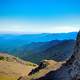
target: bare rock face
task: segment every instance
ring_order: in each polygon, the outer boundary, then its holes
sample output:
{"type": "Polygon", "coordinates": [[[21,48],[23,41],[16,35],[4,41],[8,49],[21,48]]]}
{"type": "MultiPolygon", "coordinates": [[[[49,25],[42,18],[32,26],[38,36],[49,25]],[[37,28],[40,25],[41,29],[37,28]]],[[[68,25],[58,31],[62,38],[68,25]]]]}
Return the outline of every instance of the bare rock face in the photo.
{"type": "MultiPolygon", "coordinates": [[[[66,62],[67,63],[63,65],[60,69],[56,71],[54,75],[56,75],[54,77],[56,78],[58,75],[58,79],[60,80],[62,79],[63,80],[80,80],[80,31],[79,31],[77,36],[76,43],[74,48],[74,52],[70,59],[66,62]]],[[[54,79],[54,80],[58,80],[56,79],[54,79]]]]}
{"type": "Polygon", "coordinates": [[[54,78],[53,80],[80,80],[80,31],[79,31],[77,36],[76,43],[74,48],[74,52],[70,59],[59,69],[57,71],[53,72],[53,77],[54,75],[53,79],[54,78]]]}
{"type": "Polygon", "coordinates": [[[79,79],[80,80],[80,31],[79,32],[77,36],[76,44],[74,49],[74,53],[71,58],[66,64],[70,65],[67,63],[70,62],[71,68],[72,69],[71,72],[71,76],[72,78],[76,78],[76,80],[78,80],[79,79]]]}

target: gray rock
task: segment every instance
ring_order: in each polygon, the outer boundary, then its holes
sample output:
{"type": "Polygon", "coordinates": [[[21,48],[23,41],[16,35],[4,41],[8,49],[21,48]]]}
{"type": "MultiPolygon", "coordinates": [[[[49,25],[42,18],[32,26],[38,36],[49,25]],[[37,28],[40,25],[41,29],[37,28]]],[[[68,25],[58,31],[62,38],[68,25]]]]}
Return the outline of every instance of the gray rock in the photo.
{"type": "Polygon", "coordinates": [[[77,39],[76,39],[76,43],[74,48],[74,52],[73,55],[71,57],[66,63],[64,66],[61,67],[59,70],[57,70],[54,75],[55,75],[55,77],[56,79],[55,80],[80,80],[80,31],[78,32],[77,39]],[[56,77],[58,77],[56,78],[56,77]],[[58,78],[58,79],[57,79],[58,78]]]}

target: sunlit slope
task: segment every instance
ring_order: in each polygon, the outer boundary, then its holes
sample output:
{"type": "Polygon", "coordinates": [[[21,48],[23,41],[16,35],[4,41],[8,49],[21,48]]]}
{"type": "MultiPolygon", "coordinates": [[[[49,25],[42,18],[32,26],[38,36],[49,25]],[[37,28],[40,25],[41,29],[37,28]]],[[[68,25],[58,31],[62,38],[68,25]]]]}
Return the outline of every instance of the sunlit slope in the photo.
{"type": "Polygon", "coordinates": [[[19,59],[15,57],[8,55],[4,54],[0,54],[0,80],[16,80],[21,76],[27,76],[28,73],[34,68],[35,68],[36,65],[30,62],[26,62],[19,59]]]}

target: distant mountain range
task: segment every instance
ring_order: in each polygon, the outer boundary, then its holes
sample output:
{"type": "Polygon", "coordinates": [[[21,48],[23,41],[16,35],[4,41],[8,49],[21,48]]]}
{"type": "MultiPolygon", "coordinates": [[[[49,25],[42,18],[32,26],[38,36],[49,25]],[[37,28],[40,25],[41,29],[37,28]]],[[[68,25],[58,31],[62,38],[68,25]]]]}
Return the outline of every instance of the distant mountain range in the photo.
{"type": "Polygon", "coordinates": [[[68,58],[66,57],[68,57],[72,54],[70,54],[74,46],[76,37],[77,36],[77,32],[72,32],[70,33],[56,33],[50,34],[52,33],[47,34],[49,33],[37,34],[23,34],[25,35],[21,34],[23,35],[11,34],[0,34],[0,52],[11,54],[19,57],[25,60],[31,61],[35,63],[37,63],[44,59],[54,59],[52,58],[57,59],[55,58],[59,57],[58,60],[63,60],[68,58]]]}
{"type": "Polygon", "coordinates": [[[16,42],[16,40],[21,41],[34,42],[46,42],[44,41],[48,42],[46,41],[57,40],[61,40],[68,39],[66,40],[72,39],[76,39],[77,32],[72,32],[68,33],[49,33],[35,34],[0,34],[0,39],[7,40],[11,40],[9,41],[13,40],[11,41],[15,40],[16,42]]]}

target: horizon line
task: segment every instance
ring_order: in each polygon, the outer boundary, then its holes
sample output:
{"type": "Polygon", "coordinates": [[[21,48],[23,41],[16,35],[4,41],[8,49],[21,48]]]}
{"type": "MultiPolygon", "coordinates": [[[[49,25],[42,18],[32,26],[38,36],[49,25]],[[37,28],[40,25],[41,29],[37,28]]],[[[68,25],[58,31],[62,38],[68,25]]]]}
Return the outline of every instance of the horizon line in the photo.
{"type": "Polygon", "coordinates": [[[0,34],[18,34],[16,35],[25,34],[58,34],[62,33],[66,34],[71,33],[78,33],[78,31],[72,31],[70,32],[33,32],[25,33],[19,32],[21,33],[17,32],[0,32],[0,34]]]}

